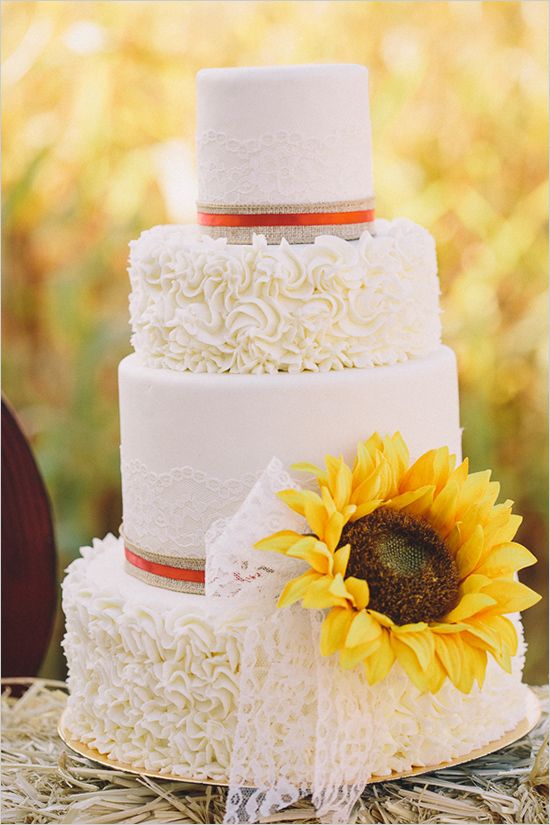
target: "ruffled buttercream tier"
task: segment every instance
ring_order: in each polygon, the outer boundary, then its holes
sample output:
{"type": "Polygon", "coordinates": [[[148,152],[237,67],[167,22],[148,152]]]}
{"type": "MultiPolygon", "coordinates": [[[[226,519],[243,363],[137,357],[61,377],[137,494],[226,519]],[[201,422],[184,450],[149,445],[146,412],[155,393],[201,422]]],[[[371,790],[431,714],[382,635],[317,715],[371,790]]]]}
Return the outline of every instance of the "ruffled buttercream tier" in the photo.
{"type": "MultiPolygon", "coordinates": [[[[82,557],[71,564],[63,586],[63,605],[68,625],[64,645],[68,662],[70,695],[66,723],[73,737],[115,760],[147,770],[222,781],[228,778],[236,723],[243,641],[255,618],[253,610],[233,599],[187,595],[150,587],[124,573],[122,540],[109,536],[82,550],[82,557]]],[[[524,646],[522,640],[509,675],[490,659],[484,687],[464,696],[447,681],[438,693],[421,695],[396,664],[384,682],[370,688],[369,707],[376,722],[371,751],[372,774],[383,775],[458,757],[497,738],[515,727],[525,714],[526,688],[521,682],[524,646]]],[[[309,748],[301,761],[306,780],[313,775],[313,765],[308,763],[309,748]]],[[[296,704],[315,714],[315,705],[296,695],[296,704]]]]}
{"type": "Polygon", "coordinates": [[[376,221],[373,235],[365,231],[358,241],[346,241],[330,235],[318,236],[313,244],[292,245],[285,241],[269,246],[263,236],[255,235],[250,245],[229,245],[225,239],[212,239],[193,226],[155,226],[130,244],[129,272],[131,283],[130,306],[133,346],[146,365],[198,372],[270,373],[277,372],[325,371],[345,368],[390,365],[433,352],[440,345],[439,288],[435,247],[431,234],[410,220],[376,221]]]}

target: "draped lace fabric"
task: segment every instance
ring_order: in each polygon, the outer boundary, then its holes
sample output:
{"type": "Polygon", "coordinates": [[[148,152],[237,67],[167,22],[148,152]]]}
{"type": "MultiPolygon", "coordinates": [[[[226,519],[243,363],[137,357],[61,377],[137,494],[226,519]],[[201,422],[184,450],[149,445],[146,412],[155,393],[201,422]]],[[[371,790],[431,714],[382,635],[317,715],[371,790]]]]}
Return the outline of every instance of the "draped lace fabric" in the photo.
{"type": "Polygon", "coordinates": [[[161,473],[154,472],[138,460],[127,461],[123,459],[121,465],[124,512],[124,531],[129,540],[144,550],[168,555],[204,557],[205,534],[213,521],[231,515],[240,505],[258,478],[256,474],[248,474],[232,479],[219,479],[188,466],[176,467],[161,473]]]}
{"type": "Polygon", "coordinates": [[[261,597],[269,599],[273,606],[285,582],[304,571],[304,562],[292,561],[275,553],[260,552],[253,549],[254,543],[269,534],[284,529],[305,531],[306,523],[301,517],[291,511],[275,496],[279,490],[297,487],[278,459],[273,459],[260,476],[243,504],[230,519],[217,519],[206,534],[206,596],[213,596],[250,598],[257,601],[261,597]]]}
{"type": "Polygon", "coordinates": [[[274,553],[265,553],[253,549],[254,542],[274,531],[285,529],[306,530],[305,523],[274,496],[279,489],[297,486],[275,458],[263,473],[234,517],[214,525],[207,535],[206,590],[208,596],[229,596],[247,608],[249,623],[243,642],[236,728],[230,762],[230,782],[225,819],[227,823],[256,822],[311,794],[318,815],[324,822],[346,822],[369,777],[377,734],[372,704],[374,694],[369,690],[362,670],[342,671],[335,657],[324,659],[319,652],[319,636],[323,612],[307,611],[298,606],[277,610],[276,599],[286,582],[305,570],[305,563],[274,553]]]}

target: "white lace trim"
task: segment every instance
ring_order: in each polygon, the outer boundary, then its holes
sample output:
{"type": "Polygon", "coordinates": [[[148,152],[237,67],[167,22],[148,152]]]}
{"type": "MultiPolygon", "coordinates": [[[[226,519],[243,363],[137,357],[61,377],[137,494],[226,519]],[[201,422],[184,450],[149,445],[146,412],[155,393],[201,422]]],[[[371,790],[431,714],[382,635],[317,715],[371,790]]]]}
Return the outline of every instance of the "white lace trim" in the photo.
{"type": "Polygon", "coordinates": [[[246,474],[239,478],[221,479],[209,475],[190,466],[176,467],[161,473],[153,472],[139,460],[121,461],[124,533],[130,542],[146,551],[171,555],[205,557],[205,534],[214,521],[231,516],[242,502],[256,481],[259,474],[246,474]]]}
{"type": "MultiPolygon", "coordinates": [[[[272,203],[307,203],[327,200],[327,182],[337,182],[338,192],[357,191],[357,180],[370,180],[370,154],[367,147],[359,154],[356,148],[364,143],[364,129],[334,129],[325,136],[301,134],[282,130],[247,139],[236,139],[225,132],[210,129],[197,136],[198,186],[201,201],[211,203],[238,204],[243,202],[272,203]],[[354,157],[357,162],[350,164],[350,157],[354,157]]],[[[367,191],[364,196],[372,194],[367,191]]]]}

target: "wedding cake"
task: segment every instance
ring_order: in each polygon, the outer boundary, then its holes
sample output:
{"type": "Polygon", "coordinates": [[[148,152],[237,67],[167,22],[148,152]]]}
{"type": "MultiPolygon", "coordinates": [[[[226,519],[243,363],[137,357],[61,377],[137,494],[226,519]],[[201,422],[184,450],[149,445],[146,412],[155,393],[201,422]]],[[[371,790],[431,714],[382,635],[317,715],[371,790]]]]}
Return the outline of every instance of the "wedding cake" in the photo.
{"type": "MultiPolygon", "coordinates": [[[[460,670],[440,651],[437,679],[419,647],[411,647],[416,669],[409,665],[395,625],[380,607],[390,579],[370,580],[370,613],[359,586],[360,570],[330,602],[276,609],[275,602],[284,586],[322,546],[333,576],[339,551],[315,527],[321,517],[294,497],[302,495],[319,507],[311,481],[327,454],[328,475],[317,472],[327,512],[341,509],[339,548],[361,513],[405,509],[439,493],[445,481],[495,502],[494,482],[462,465],[455,353],[442,344],[435,244],[429,232],[407,219],[375,219],[367,69],[357,65],[315,65],[268,68],[212,69],[198,72],[197,90],[198,225],[156,226],[130,244],[132,353],[119,368],[123,518],[120,537],[94,541],[69,568],[63,589],[70,696],[64,724],[72,737],[113,761],[144,771],[231,784],[227,821],[251,820],[311,791],[319,810],[343,817],[369,777],[452,760],[502,736],[525,716],[526,689],[520,680],[525,650],[516,614],[501,629],[506,641],[496,646],[493,626],[466,632],[477,657],[493,652],[480,679],[445,676],[460,670]],[[377,616],[376,643],[393,635],[391,659],[384,677],[360,667],[339,667],[337,653],[317,652],[327,606],[344,621],[346,605],[365,621],[377,616]],[[355,462],[372,461],[377,505],[364,504],[351,479],[345,496],[337,491],[360,442],[368,444],[355,462]],[[411,470],[426,453],[447,466],[445,480],[412,493],[411,470]],[[289,536],[293,530],[318,548],[301,554],[260,552],[267,533],[289,536]],[[308,461],[305,492],[289,465],[308,461]],[[380,493],[382,466],[388,478],[386,494],[380,493]]],[[[460,596],[501,605],[480,552],[460,596]]],[[[518,521],[507,502],[494,518],[497,547],[510,546],[518,521]]],[[[419,637],[429,626],[410,612],[408,628],[419,637]]],[[[361,636],[363,659],[372,648],[361,636]]],[[[446,543],[458,542],[459,524],[446,543]]],[[[489,568],[507,576],[507,566],[489,568]]]]}

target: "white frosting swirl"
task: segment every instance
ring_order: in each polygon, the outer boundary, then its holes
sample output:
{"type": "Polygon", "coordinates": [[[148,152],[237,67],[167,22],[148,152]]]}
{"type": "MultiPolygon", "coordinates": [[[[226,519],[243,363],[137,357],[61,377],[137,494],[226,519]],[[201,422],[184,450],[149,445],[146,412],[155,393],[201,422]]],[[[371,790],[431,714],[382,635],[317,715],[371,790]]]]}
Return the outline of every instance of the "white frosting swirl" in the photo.
{"type": "MultiPolygon", "coordinates": [[[[124,573],[122,541],[109,535],[103,541],[95,540],[92,548],[83,548],[82,557],[71,564],[62,588],[67,631],[63,644],[68,661],[70,694],[66,724],[73,737],[115,760],[151,771],[198,778],[227,779],[236,727],[244,640],[248,631],[258,626],[263,608],[232,598],[191,596],[150,586],[124,573]]],[[[476,688],[468,695],[462,694],[447,681],[437,694],[420,694],[397,664],[383,682],[369,689],[368,704],[380,725],[372,744],[372,772],[379,775],[409,769],[413,765],[429,765],[458,756],[497,738],[516,725],[525,714],[526,688],[520,683],[525,647],[521,640],[519,653],[513,660],[513,674],[507,674],[490,658],[483,690],[476,688]]],[[[304,682],[290,670],[287,675],[296,692],[296,708],[303,701],[304,682]]],[[[305,750],[300,761],[305,778],[313,777],[312,753],[305,750]]],[[[315,666],[301,677],[314,686],[318,677],[315,666]]],[[[513,618],[521,638],[520,619],[513,618]]]]}
{"type": "Polygon", "coordinates": [[[268,245],[262,235],[255,235],[251,245],[230,245],[223,239],[214,240],[192,226],[158,226],[144,232],[131,245],[129,272],[131,281],[130,310],[133,346],[146,365],[198,372],[231,372],[246,373],[315,371],[392,364],[433,352],[440,343],[439,288],[434,240],[426,230],[406,219],[375,222],[375,236],[365,231],[359,241],[346,241],[333,236],[319,236],[312,245],[268,245]]]}

